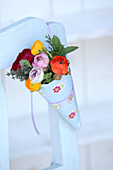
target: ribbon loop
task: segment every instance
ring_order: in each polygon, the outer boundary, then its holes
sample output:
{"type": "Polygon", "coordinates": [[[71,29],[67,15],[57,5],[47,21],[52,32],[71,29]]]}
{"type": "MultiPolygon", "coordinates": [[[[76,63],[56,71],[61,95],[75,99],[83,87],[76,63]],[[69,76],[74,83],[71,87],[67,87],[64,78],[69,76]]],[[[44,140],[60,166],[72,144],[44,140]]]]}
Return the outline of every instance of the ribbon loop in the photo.
{"type": "Polygon", "coordinates": [[[33,110],[33,94],[32,93],[34,92],[31,92],[31,115],[34,128],[37,134],[40,135],[40,134],[35,123],[34,115],[33,110]]]}

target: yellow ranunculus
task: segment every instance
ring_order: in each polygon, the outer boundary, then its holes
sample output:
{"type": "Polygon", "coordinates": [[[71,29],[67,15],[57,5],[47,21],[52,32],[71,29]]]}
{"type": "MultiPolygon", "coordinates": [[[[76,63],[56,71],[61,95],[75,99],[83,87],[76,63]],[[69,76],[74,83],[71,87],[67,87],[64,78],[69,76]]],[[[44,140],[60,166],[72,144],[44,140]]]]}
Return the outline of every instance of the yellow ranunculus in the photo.
{"type": "Polygon", "coordinates": [[[36,91],[40,89],[41,85],[41,83],[40,82],[35,84],[31,83],[31,81],[29,77],[26,81],[25,79],[25,86],[31,91],[36,91]]]}
{"type": "Polygon", "coordinates": [[[40,53],[39,52],[38,50],[42,50],[43,52],[43,47],[44,45],[41,41],[37,40],[36,40],[34,44],[31,48],[31,53],[32,55],[36,55],[40,53]]]}

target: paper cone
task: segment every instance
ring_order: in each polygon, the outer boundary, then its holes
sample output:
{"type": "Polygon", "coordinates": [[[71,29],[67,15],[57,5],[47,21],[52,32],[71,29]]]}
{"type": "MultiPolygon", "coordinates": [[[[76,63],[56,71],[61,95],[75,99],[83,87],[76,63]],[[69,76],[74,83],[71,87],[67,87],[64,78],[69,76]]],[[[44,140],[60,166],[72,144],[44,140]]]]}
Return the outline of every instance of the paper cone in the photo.
{"type": "Polygon", "coordinates": [[[48,102],[48,103],[52,105],[66,121],[74,128],[78,127],[80,120],[80,118],[77,105],[75,94],[72,78],[72,76],[70,75],[63,75],[61,80],[55,80],[48,84],[45,84],[41,85],[41,88],[39,92],[48,102]]]}

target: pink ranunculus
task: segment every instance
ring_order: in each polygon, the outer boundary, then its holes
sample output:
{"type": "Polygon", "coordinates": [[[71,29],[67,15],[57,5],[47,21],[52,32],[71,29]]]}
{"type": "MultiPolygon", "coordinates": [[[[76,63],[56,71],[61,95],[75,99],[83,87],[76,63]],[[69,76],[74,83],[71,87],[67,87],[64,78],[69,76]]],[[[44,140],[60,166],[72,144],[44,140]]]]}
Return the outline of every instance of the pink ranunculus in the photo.
{"type": "Polygon", "coordinates": [[[42,68],[43,70],[47,67],[49,63],[49,59],[47,55],[47,53],[46,55],[43,51],[41,54],[35,56],[34,58],[34,62],[32,64],[33,68],[34,67],[42,68]]]}

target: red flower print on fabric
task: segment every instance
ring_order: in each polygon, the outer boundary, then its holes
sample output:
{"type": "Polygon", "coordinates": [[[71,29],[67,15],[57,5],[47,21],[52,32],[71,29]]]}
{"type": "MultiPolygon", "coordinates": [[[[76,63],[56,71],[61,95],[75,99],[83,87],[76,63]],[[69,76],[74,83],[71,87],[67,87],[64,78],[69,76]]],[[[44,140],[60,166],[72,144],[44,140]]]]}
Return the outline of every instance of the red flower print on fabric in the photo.
{"type": "Polygon", "coordinates": [[[72,112],[69,116],[70,119],[73,119],[75,116],[76,115],[75,112],[72,112]]]}
{"type": "Polygon", "coordinates": [[[61,87],[59,86],[57,86],[53,89],[54,93],[58,93],[61,89],[61,87]]]}

